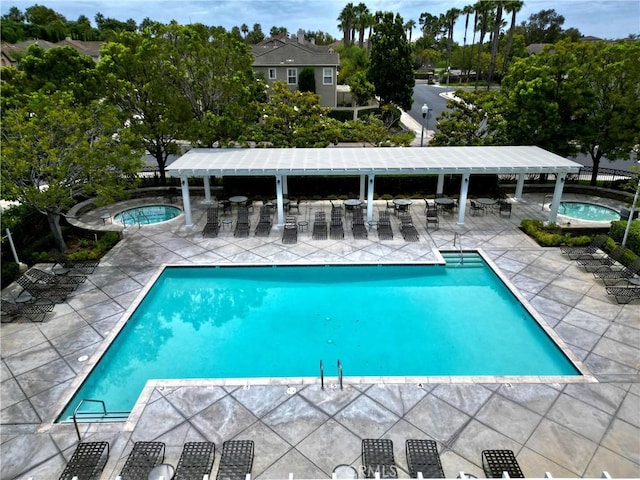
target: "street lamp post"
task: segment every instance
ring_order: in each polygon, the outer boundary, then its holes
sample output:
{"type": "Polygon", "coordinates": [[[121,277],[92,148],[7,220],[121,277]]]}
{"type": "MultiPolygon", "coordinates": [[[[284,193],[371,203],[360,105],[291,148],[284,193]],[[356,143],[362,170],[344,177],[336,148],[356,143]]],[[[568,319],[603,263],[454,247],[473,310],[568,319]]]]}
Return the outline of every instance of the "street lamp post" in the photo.
{"type": "Polygon", "coordinates": [[[635,206],[638,200],[638,196],[640,189],[640,178],[636,187],[636,191],[634,197],[630,210],[621,245],[625,247],[627,239],[629,233],[630,227],[633,221],[634,217],[635,210],[635,206]]]}
{"type": "MultiPolygon", "coordinates": [[[[422,147],[424,143],[425,124],[428,125],[428,116],[429,108],[425,102],[421,108],[422,116],[423,120],[421,137],[421,141],[420,146],[422,147]]],[[[428,133],[428,128],[427,130],[427,135],[428,133]]]]}

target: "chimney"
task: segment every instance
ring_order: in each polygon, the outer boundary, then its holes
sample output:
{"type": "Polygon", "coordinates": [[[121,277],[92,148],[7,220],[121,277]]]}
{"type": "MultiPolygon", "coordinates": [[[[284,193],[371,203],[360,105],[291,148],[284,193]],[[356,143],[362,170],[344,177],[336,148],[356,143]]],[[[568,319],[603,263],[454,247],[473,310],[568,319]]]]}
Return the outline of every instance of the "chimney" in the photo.
{"type": "Polygon", "coordinates": [[[299,29],[297,33],[297,40],[299,44],[303,44],[305,43],[304,36],[304,30],[300,29],[299,29]]]}

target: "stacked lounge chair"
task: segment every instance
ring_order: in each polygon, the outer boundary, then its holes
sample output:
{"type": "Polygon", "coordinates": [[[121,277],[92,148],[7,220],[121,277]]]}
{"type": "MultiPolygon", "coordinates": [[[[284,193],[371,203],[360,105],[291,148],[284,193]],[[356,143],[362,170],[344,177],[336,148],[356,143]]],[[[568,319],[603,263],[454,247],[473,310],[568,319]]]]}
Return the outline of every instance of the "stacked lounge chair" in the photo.
{"type": "Polygon", "coordinates": [[[375,478],[377,473],[380,478],[397,478],[397,471],[393,451],[393,444],[391,440],[385,439],[362,439],[362,460],[365,478],[375,478]]]}
{"type": "Polygon", "coordinates": [[[620,267],[616,267],[615,265],[607,266],[603,266],[594,271],[593,274],[596,279],[602,280],[605,285],[610,286],[614,285],[622,281],[626,281],[628,282],[635,278],[639,280],[638,276],[640,273],[640,257],[628,265],[620,265],[620,267]]]}
{"type": "Polygon", "coordinates": [[[201,480],[206,475],[210,475],[215,459],[215,444],[211,442],[187,442],[184,446],[180,457],[177,464],[175,473],[174,480],[201,480]]]}
{"type": "Polygon", "coordinates": [[[615,297],[617,303],[622,304],[630,303],[631,301],[640,299],[640,285],[630,285],[626,286],[610,286],[606,287],[606,293],[615,297]]]}
{"type": "Polygon", "coordinates": [[[314,222],[313,229],[312,238],[316,240],[327,240],[327,225],[326,216],[324,212],[316,212],[314,222]]]}
{"type": "Polygon", "coordinates": [[[596,253],[601,247],[605,245],[609,237],[605,234],[600,234],[595,237],[589,245],[583,246],[561,246],[560,249],[561,253],[567,255],[570,259],[575,260],[579,258],[584,255],[590,255],[596,253]]]}
{"type": "Polygon", "coordinates": [[[202,235],[206,236],[217,237],[220,227],[220,220],[218,216],[218,207],[209,207],[207,210],[207,221],[203,229],[202,235]]]}
{"type": "Polygon", "coordinates": [[[362,210],[359,206],[355,206],[353,210],[352,231],[354,239],[368,239],[368,233],[364,223],[364,219],[362,210]]]}
{"type": "Polygon", "coordinates": [[[147,480],[150,472],[154,467],[164,462],[165,443],[159,442],[136,442],[133,447],[120,474],[122,480],[147,480]]]}
{"type": "Polygon", "coordinates": [[[259,216],[259,220],[255,230],[255,236],[266,237],[268,236],[271,230],[272,226],[271,214],[271,210],[269,206],[263,205],[260,209],[259,216]]]}
{"type": "Polygon", "coordinates": [[[250,231],[250,224],[248,211],[245,205],[238,207],[236,225],[234,231],[234,236],[240,238],[248,238],[250,231]]]}
{"type": "Polygon", "coordinates": [[[393,240],[393,233],[391,225],[390,217],[389,212],[385,210],[380,212],[379,216],[377,230],[378,228],[378,234],[379,240],[393,240]]]}
{"type": "Polygon", "coordinates": [[[505,471],[508,474],[509,478],[525,478],[514,455],[513,451],[509,450],[484,450],[481,455],[482,457],[482,464],[485,475],[488,478],[502,478],[505,471]]]}
{"type": "Polygon", "coordinates": [[[35,299],[40,299],[44,298],[49,299],[57,303],[61,303],[65,301],[66,297],[75,290],[76,285],[71,285],[49,284],[35,281],[25,274],[24,274],[15,281],[25,291],[35,299]]]}
{"type": "Polygon", "coordinates": [[[75,478],[81,480],[87,480],[99,477],[107,462],[109,457],[109,442],[85,442],[79,443],[58,480],[71,480],[75,478]]]}
{"type": "Polygon", "coordinates": [[[413,223],[411,215],[407,213],[400,216],[401,225],[400,230],[405,240],[413,242],[418,241],[418,233],[413,223]]]}
{"type": "Polygon", "coordinates": [[[250,440],[237,440],[233,441],[228,441],[224,442],[219,466],[217,476],[217,480],[245,480],[247,475],[251,473],[254,451],[254,443],[250,440]]]}
{"type": "Polygon", "coordinates": [[[0,310],[5,314],[1,322],[6,323],[20,317],[26,317],[33,321],[42,322],[46,316],[46,314],[52,312],[55,304],[53,300],[41,298],[26,302],[15,303],[2,299],[0,302],[0,310]],[[6,316],[9,320],[5,320],[6,316]]]}
{"type": "Polygon", "coordinates": [[[406,453],[409,472],[412,478],[417,478],[419,473],[425,478],[446,478],[441,463],[436,442],[432,440],[420,440],[408,439],[406,442],[406,453]]]}
{"type": "Polygon", "coordinates": [[[297,225],[295,216],[287,216],[285,220],[285,224],[284,224],[282,240],[283,244],[295,244],[297,241],[297,225]]]}

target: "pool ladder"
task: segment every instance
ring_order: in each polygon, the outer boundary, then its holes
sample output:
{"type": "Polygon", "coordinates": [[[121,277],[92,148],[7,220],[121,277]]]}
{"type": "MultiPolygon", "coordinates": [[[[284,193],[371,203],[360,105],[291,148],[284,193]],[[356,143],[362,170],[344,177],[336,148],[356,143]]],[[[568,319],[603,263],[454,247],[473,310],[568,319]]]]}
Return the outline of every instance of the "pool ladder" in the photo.
{"type": "Polygon", "coordinates": [[[458,249],[460,261],[460,264],[464,264],[464,256],[462,248],[462,235],[457,232],[454,233],[453,245],[455,248],[456,244],[456,240],[458,243],[458,249]]]}
{"type": "MultiPolygon", "coordinates": [[[[338,358],[337,362],[338,374],[340,389],[343,390],[343,374],[341,361],[338,358]]],[[[320,371],[321,389],[324,390],[324,371],[323,362],[324,361],[320,360],[320,371]]]]}
{"type": "Polygon", "coordinates": [[[111,421],[124,421],[127,419],[130,412],[121,412],[113,411],[111,412],[107,411],[105,403],[103,400],[88,399],[82,399],[75,408],[73,414],[73,421],[78,439],[79,442],[82,441],[77,419],[84,419],[84,421],[94,421],[98,422],[111,421]],[[81,412],[79,411],[81,407],[85,402],[99,403],[102,407],[102,412],[81,412]]]}

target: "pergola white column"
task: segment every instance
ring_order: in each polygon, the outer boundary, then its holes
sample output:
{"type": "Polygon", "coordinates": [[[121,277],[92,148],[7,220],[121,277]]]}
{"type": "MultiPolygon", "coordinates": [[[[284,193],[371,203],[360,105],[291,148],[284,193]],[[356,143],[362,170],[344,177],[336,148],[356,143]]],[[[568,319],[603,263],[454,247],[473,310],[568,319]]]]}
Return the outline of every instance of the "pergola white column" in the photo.
{"type": "Polygon", "coordinates": [[[205,199],[203,203],[206,204],[211,204],[211,196],[210,181],[210,177],[208,176],[204,176],[203,179],[204,189],[205,199]]]}
{"type": "Polygon", "coordinates": [[[277,209],[277,225],[280,226],[284,225],[284,219],[283,196],[283,175],[276,175],[276,187],[277,209]]]}
{"type": "Polygon", "coordinates": [[[443,193],[444,181],[444,174],[438,174],[437,181],[437,185],[436,192],[437,194],[441,194],[443,193]]]}
{"type": "Polygon", "coordinates": [[[556,222],[557,214],[563,191],[564,184],[566,176],[566,173],[562,173],[557,176],[555,185],[554,189],[553,198],[550,206],[549,223],[552,223],[556,222]]]}
{"type": "Polygon", "coordinates": [[[288,195],[288,177],[286,176],[282,176],[282,181],[283,195],[288,195]]]}
{"type": "Polygon", "coordinates": [[[193,226],[192,217],[190,199],[188,181],[186,175],[181,178],[181,188],[182,194],[183,204],[185,215],[185,226],[187,231],[193,230],[194,224],[193,226]]]}
{"type": "Polygon", "coordinates": [[[366,185],[366,176],[367,175],[364,174],[360,175],[360,190],[359,197],[357,197],[361,200],[364,200],[366,193],[366,189],[365,191],[366,185]]]}
{"type": "Polygon", "coordinates": [[[369,174],[368,177],[367,201],[367,222],[373,222],[373,203],[375,174],[369,174]]]}
{"type": "Polygon", "coordinates": [[[461,185],[458,204],[458,218],[457,225],[464,225],[465,214],[469,183],[470,179],[470,173],[466,173],[462,175],[461,185]]]}
{"type": "Polygon", "coordinates": [[[526,174],[524,173],[519,173],[517,179],[517,181],[515,193],[515,198],[517,201],[521,201],[522,199],[524,183],[525,178],[526,174]]]}

